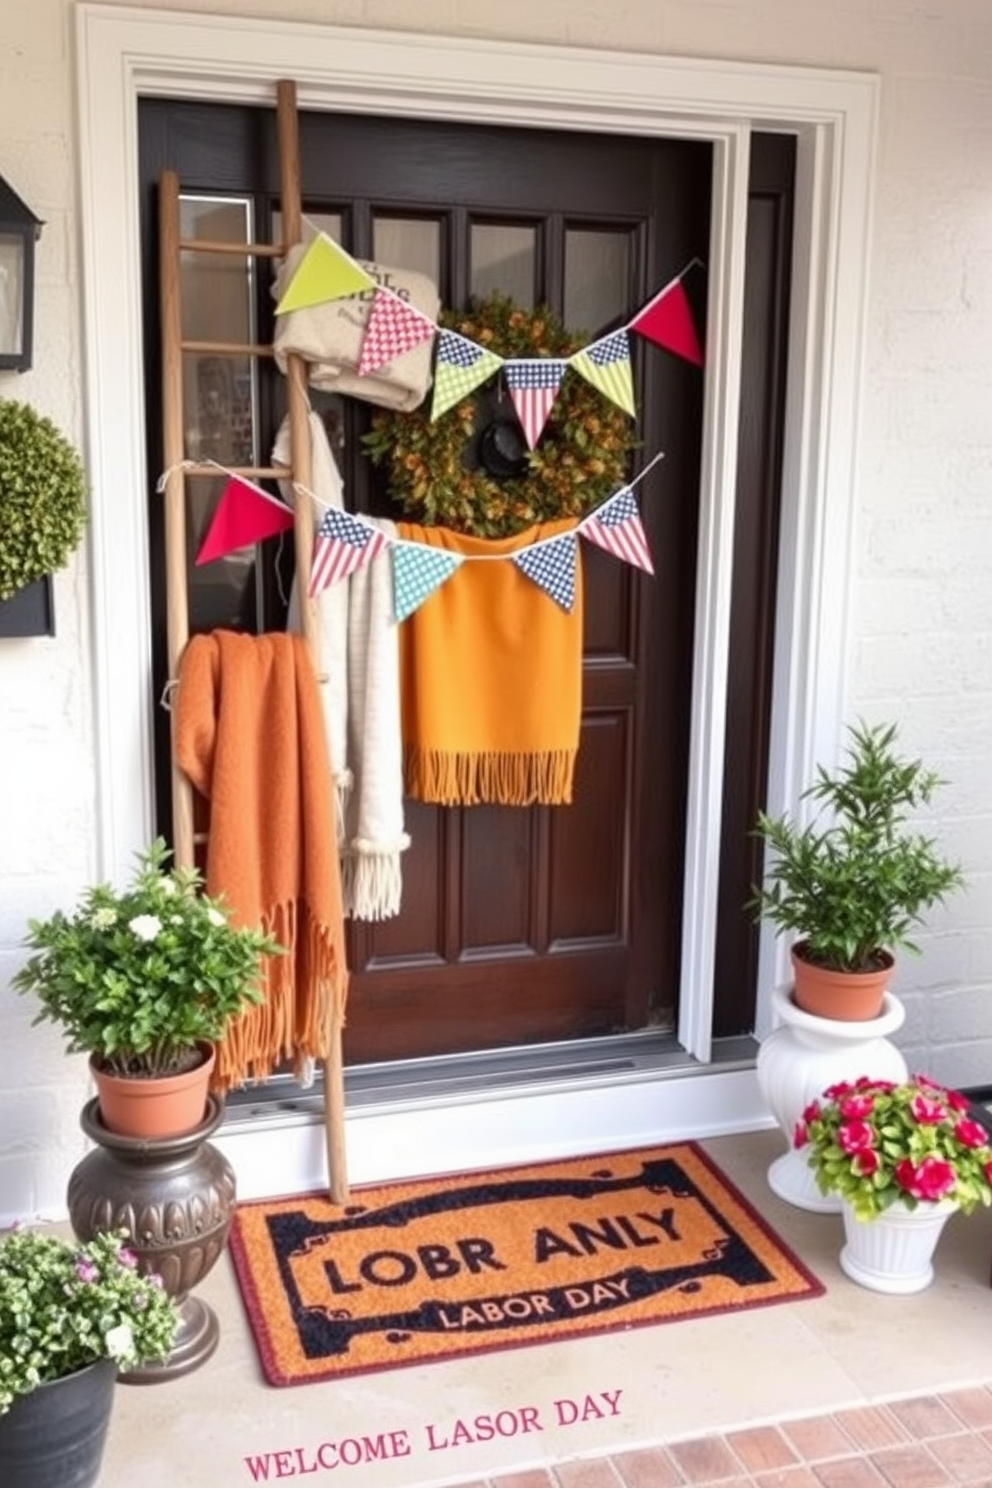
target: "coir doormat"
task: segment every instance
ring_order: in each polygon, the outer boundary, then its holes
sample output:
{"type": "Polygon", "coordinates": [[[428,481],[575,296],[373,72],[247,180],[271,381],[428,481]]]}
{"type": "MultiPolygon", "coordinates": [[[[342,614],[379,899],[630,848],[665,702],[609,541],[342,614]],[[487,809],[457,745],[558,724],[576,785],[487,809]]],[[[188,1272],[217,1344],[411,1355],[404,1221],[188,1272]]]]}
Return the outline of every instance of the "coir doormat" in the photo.
{"type": "Polygon", "coordinates": [[[347,1206],[335,1206],[322,1195],[243,1205],[235,1212],[230,1250],[266,1377],[274,1385],[285,1385],[642,1325],[654,1324],[820,1295],[823,1289],[700,1148],[688,1143],[489,1172],[398,1183],[355,1191],[347,1206]]]}

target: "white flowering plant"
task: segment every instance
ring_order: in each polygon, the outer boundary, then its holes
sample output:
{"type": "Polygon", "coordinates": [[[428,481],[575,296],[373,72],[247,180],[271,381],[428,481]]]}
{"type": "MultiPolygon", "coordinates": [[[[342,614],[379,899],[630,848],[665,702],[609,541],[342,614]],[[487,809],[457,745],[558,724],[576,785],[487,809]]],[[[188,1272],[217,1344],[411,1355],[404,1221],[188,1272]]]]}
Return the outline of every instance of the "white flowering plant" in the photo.
{"type": "Polygon", "coordinates": [[[17,992],[34,994],[41,1003],[35,1022],[48,1021],[62,1026],[70,1052],[89,1052],[102,1070],[119,1075],[151,1076],[177,1073],[200,1062],[199,1045],[217,1043],[230,1020],[251,1003],[259,1001],[264,957],[282,952],[278,942],[259,928],[234,926],[223,901],[204,894],[202,876],[197,868],[168,868],[169,850],[161,837],[140,855],[132,884],[122,892],[104,883],[88,889],[72,915],[58,911],[45,921],[30,920],[24,947],[34,952],[11,980],[17,992]]]}
{"type": "Polygon", "coordinates": [[[125,1232],[104,1232],[83,1243],[29,1230],[17,1230],[0,1239],[0,1418],[9,1410],[16,1398],[30,1393],[41,1384],[63,1378],[103,1358],[112,1358],[124,1370],[167,1357],[179,1324],[179,1309],[155,1273],[141,1273],[137,1256],[127,1248],[125,1232]]]}

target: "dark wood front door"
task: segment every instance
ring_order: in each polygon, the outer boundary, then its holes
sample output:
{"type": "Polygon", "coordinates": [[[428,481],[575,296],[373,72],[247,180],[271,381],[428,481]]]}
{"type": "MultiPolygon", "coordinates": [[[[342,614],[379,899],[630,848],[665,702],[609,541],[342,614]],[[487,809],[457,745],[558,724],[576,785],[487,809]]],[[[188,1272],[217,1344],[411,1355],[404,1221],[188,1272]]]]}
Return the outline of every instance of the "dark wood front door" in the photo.
{"type": "MultiPolygon", "coordinates": [[[[408,801],[403,911],[394,921],[350,927],[352,985],[345,1049],[352,1064],[674,1026],[678,982],[702,392],[700,370],[634,336],[639,448],[632,474],[661,450],[665,458],[637,488],[657,572],[651,579],[583,543],[586,603],[582,730],[573,804],[564,807],[443,809],[408,801]]],[[[627,320],[639,304],[708,249],[711,151],[701,143],[306,114],[300,119],[303,207],[357,256],[435,270],[443,304],[462,307],[471,295],[502,289],[526,306],[547,302],[572,328],[594,333],[627,320]]],[[[247,202],[255,239],[278,241],[278,167],[273,116],[267,111],[149,100],[142,108],[141,131],[149,354],[149,449],[153,474],[160,470],[155,379],[154,183],[162,167],[174,168],[188,197],[247,202]]],[[[256,562],[233,572],[227,608],[192,585],[193,628],[225,623],[263,629],[282,625],[285,580],[272,553],[260,548],[256,562]]],[[[352,399],[333,412],[342,432],[341,460],[349,506],[382,511],[381,492],[359,444],[370,410],[352,399]]],[[[266,363],[254,391],[256,449],[266,458],[283,407],[278,374],[266,363]]],[[[269,282],[252,284],[258,336],[272,335],[269,282]]],[[[161,659],[161,576],[153,505],[153,603],[161,659]]],[[[685,279],[702,325],[705,279],[698,270],[685,279]]],[[[167,770],[159,769],[162,822],[167,822],[167,770]]]]}

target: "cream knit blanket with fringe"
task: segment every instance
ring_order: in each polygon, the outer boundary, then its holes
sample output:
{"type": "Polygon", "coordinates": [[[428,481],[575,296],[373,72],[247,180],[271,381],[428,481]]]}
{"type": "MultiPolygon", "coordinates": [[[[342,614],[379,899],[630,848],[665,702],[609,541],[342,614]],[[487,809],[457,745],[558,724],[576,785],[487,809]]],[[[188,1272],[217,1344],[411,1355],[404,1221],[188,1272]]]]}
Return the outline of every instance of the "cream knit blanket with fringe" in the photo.
{"type": "MultiPolygon", "coordinates": [[[[337,832],[345,916],[358,920],[379,921],[400,913],[402,890],[402,854],[411,842],[404,825],[398,629],[392,618],[392,569],[389,549],[349,577],[325,588],[316,598],[322,683],[321,692],[329,752],[338,805],[337,832]]],[[[309,414],[313,492],[326,506],[344,507],[342,484],[321,417],[313,411],[309,414]]],[[[289,465],[288,420],[281,428],[272,455],[273,464],[289,465]]],[[[299,630],[299,608],[295,583],[290,604],[289,627],[299,630]]],[[[394,523],[376,521],[389,537],[395,535],[394,523]]],[[[280,483],[287,500],[295,498],[287,483],[280,483]]]]}

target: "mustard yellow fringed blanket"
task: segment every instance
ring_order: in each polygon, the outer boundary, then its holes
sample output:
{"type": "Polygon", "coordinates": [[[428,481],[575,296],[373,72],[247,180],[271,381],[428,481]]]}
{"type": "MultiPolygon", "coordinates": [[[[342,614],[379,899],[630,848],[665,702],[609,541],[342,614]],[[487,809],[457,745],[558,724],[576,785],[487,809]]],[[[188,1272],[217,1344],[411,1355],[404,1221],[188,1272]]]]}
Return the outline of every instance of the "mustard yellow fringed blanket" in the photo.
{"type": "Polygon", "coordinates": [[[286,948],[287,954],[266,959],[263,1003],[248,1008],[235,1022],[218,1050],[216,1082],[221,1090],[270,1073],[281,1061],[325,1057],[330,1009],[345,1005],[347,975],[332,785],[318,686],[306,646],[297,635],[275,633],[256,636],[219,631],[192,638],[182,655],[174,704],[173,746],[176,762],[211,805],[205,877],[208,894],[224,896],[237,924],[262,925],[286,948]]]}
{"type": "Polygon", "coordinates": [[[506,558],[534,542],[575,530],[574,518],[538,525],[512,538],[487,540],[442,529],[397,523],[398,538],[428,544],[470,558],[486,554],[486,561],[466,561],[400,626],[400,643],[404,771],[407,794],[421,800],[446,805],[497,803],[512,805],[569,803],[580,727],[583,634],[581,564],[576,562],[575,606],[568,613],[506,558]]]}

